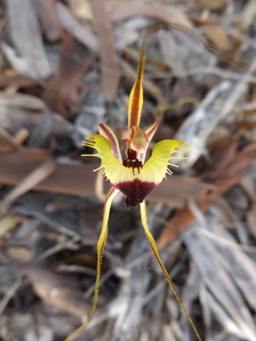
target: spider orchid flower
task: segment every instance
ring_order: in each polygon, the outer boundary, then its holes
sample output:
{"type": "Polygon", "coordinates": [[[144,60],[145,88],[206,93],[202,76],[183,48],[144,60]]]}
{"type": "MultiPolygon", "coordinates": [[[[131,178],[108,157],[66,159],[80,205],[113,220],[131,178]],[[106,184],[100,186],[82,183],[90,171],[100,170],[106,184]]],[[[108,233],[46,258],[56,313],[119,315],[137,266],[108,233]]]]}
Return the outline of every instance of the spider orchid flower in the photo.
{"type": "Polygon", "coordinates": [[[69,336],[65,341],[71,341],[85,329],[90,322],[95,311],[98,298],[98,294],[100,282],[100,272],[104,246],[107,238],[108,230],[108,223],[111,205],[116,194],[120,191],[126,196],[126,204],[128,208],[140,205],[141,220],[146,235],[156,258],[176,298],[181,306],[191,325],[199,341],[203,341],[202,340],[190,316],[181,300],[167,271],[161,259],[154,239],[148,227],[145,200],[146,196],[160,184],[167,174],[172,174],[168,167],[169,165],[176,166],[170,163],[170,159],[179,159],[171,154],[188,151],[188,145],[182,141],[174,140],[164,140],[155,144],[152,151],[152,156],[145,162],[146,153],[150,142],[157,129],[159,122],[157,118],[155,123],[146,130],[141,129],[139,125],[140,123],[143,98],[143,86],[142,88],[146,42],[146,35],[141,48],[140,57],[136,79],[129,98],[128,113],[128,129],[124,131],[121,137],[125,144],[125,158],[122,159],[118,141],[114,133],[106,124],[99,124],[99,134],[92,134],[84,139],[83,146],[90,147],[96,150],[97,154],[90,154],[90,156],[101,158],[101,165],[95,171],[103,168],[105,176],[112,186],[105,199],[102,228],[97,247],[97,273],[96,277],[93,304],[89,315],[87,321],[69,336]]]}

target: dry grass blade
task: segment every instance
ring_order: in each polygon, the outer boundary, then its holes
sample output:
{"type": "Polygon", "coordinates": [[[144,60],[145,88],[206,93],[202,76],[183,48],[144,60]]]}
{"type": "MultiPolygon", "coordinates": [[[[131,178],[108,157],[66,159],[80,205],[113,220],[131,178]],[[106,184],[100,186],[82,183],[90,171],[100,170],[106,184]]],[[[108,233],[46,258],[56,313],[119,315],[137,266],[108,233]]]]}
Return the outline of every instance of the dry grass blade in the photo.
{"type": "MultiPolygon", "coordinates": [[[[209,290],[228,313],[228,314],[234,323],[239,328],[245,339],[252,341],[255,340],[255,327],[253,319],[249,310],[245,303],[241,294],[232,280],[230,275],[226,270],[221,256],[210,241],[200,230],[191,228],[183,235],[183,239],[190,252],[192,257],[195,262],[206,285],[209,290]]],[[[223,323],[218,315],[217,317],[220,323],[223,323]]]]}
{"type": "Polygon", "coordinates": [[[253,62],[245,73],[241,76],[241,80],[237,82],[233,81],[224,81],[222,82],[210,91],[202,103],[194,112],[183,124],[176,135],[177,139],[185,140],[190,145],[193,152],[189,158],[181,162],[181,166],[185,168],[191,167],[195,162],[204,152],[206,148],[206,140],[215,127],[231,113],[238,100],[244,95],[248,88],[247,82],[250,75],[253,74],[256,68],[256,60],[254,55],[253,62]]]}
{"type": "Polygon", "coordinates": [[[44,105],[43,101],[33,96],[28,95],[24,94],[15,93],[11,94],[0,92],[0,107],[11,107],[9,108],[15,107],[30,110],[42,111],[44,107],[44,105]]]}
{"type": "Polygon", "coordinates": [[[0,313],[1,315],[4,311],[8,303],[20,286],[21,286],[22,282],[21,278],[18,278],[8,289],[4,296],[0,302],[0,313]]]}
{"type": "Polygon", "coordinates": [[[139,3],[135,1],[128,2],[123,2],[115,3],[111,8],[111,16],[113,21],[121,21],[129,18],[130,17],[139,16],[143,16],[160,20],[164,21],[172,25],[179,25],[184,27],[188,29],[192,29],[192,25],[191,22],[185,13],[177,7],[173,6],[166,6],[161,4],[157,4],[151,5],[152,4],[139,3]]]}
{"type": "MultiPolygon", "coordinates": [[[[148,269],[150,258],[144,259],[145,261],[131,269],[131,276],[130,276],[124,280],[120,288],[117,299],[113,303],[111,307],[112,314],[117,317],[114,324],[112,341],[118,341],[121,335],[123,335],[123,341],[127,341],[132,339],[136,340],[139,336],[141,322],[140,317],[143,307],[143,301],[150,278],[150,273],[148,269]]],[[[126,258],[126,262],[129,264],[137,260],[141,257],[143,260],[143,254],[148,251],[148,246],[143,234],[141,232],[134,240],[131,248],[126,258]]]]}
{"type": "Polygon", "coordinates": [[[229,273],[232,277],[237,286],[241,291],[243,295],[246,299],[248,303],[253,309],[256,305],[255,286],[256,288],[256,279],[255,275],[256,271],[256,265],[245,251],[242,246],[236,243],[234,237],[227,231],[223,229],[222,236],[217,236],[207,231],[204,231],[206,237],[207,237],[221,257],[221,261],[229,273]]]}
{"type": "Polygon", "coordinates": [[[57,15],[61,24],[61,25],[64,29],[75,37],[79,42],[83,44],[95,53],[99,53],[99,45],[96,38],[95,38],[93,34],[87,31],[72,14],[67,7],[60,2],[56,2],[56,7],[57,15]]]}
{"type": "Polygon", "coordinates": [[[239,24],[242,26],[243,30],[245,30],[249,28],[249,27],[255,19],[256,8],[256,4],[254,0],[249,0],[246,4],[243,10],[239,24]]]}
{"type": "Polygon", "coordinates": [[[22,57],[18,57],[11,48],[11,47],[5,44],[4,49],[7,56],[17,71],[32,78],[38,79],[47,78],[51,73],[50,65],[47,58],[38,24],[37,17],[34,7],[33,1],[29,0],[10,0],[8,3],[8,7],[10,18],[11,35],[14,43],[17,49],[17,53],[22,57]]]}
{"type": "MultiPolygon", "coordinates": [[[[19,107],[12,107],[0,106],[0,126],[1,126],[15,136],[19,131],[26,130],[30,134],[38,129],[45,113],[48,109],[44,107],[44,112],[40,112],[37,114],[27,109],[23,109],[19,107]]],[[[52,129],[51,131],[56,137],[61,136],[67,136],[73,132],[74,128],[72,124],[59,115],[53,113],[52,118],[52,129]]],[[[1,151],[3,145],[0,145],[0,151],[1,151]]]]}
{"type": "MultiPolygon", "coordinates": [[[[204,308],[204,315],[208,313],[205,311],[210,311],[212,315],[216,316],[217,321],[221,322],[222,325],[224,329],[220,334],[219,332],[218,339],[220,341],[226,341],[227,339],[227,334],[231,335],[230,339],[233,340],[239,341],[244,339],[244,332],[242,331],[241,330],[237,324],[230,316],[227,312],[225,308],[207,288],[204,288],[204,292],[201,296],[201,297],[204,301],[202,304],[204,308]]],[[[210,325],[209,327],[209,333],[211,330],[210,325]]]]}
{"type": "Polygon", "coordinates": [[[223,103],[228,96],[233,92],[232,83],[229,81],[223,81],[215,87],[211,89],[201,104],[193,113],[183,124],[177,133],[176,136],[177,139],[183,139],[187,141],[191,147],[193,151],[188,159],[180,161],[181,167],[188,168],[192,166],[200,156],[204,153],[205,149],[206,140],[210,134],[221,120],[223,115],[221,115],[222,111],[223,103]]]}
{"type": "Polygon", "coordinates": [[[119,82],[119,74],[118,70],[119,66],[118,58],[115,52],[113,39],[112,28],[107,14],[107,10],[106,6],[107,4],[106,0],[97,0],[99,1],[89,0],[96,23],[99,42],[101,53],[101,60],[102,82],[102,89],[104,96],[107,101],[112,101],[115,97],[117,89],[119,82]]]}

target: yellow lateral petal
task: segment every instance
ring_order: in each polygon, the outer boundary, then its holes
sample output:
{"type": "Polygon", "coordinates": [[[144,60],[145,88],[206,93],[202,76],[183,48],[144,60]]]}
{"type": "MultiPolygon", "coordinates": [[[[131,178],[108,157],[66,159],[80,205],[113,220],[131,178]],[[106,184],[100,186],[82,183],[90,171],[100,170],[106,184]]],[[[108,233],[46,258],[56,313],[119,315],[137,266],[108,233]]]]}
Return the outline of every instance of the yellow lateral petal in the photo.
{"type": "Polygon", "coordinates": [[[151,158],[139,169],[134,169],[123,166],[114,156],[111,151],[111,143],[103,136],[95,134],[91,134],[83,143],[83,145],[89,147],[96,149],[98,153],[96,154],[91,154],[91,156],[99,157],[101,160],[101,166],[97,169],[104,168],[104,173],[108,180],[114,185],[115,185],[121,182],[130,181],[137,179],[143,182],[153,182],[156,184],[160,184],[168,171],[169,159],[175,159],[175,156],[170,155],[174,153],[188,151],[188,145],[181,141],[175,140],[166,140],[158,142],[153,149],[151,158]]]}
{"type": "Polygon", "coordinates": [[[98,294],[99,290],[100,280],[101,265],[104,247],[107,238],[108,230],[108,223],[110,210],[112,202],[115,196],[118,192],[118,190],[111,188],[106,198],[104,208],[103,216],[103,220],[101,232],[98,242],[97,247],[97,272],[95,284],[93,303],[91,310],[87,319],[85,323],[83,324],[77,329],[67,338],[63,341],[71,341],[75,338],[87,327],[91,320],[94,314],[96,307],[98,299],[98,294]]]}
{"type": "Polygon", "coordinates": [[[161,259],[157,248],[156,243],[150,231],[148,225],[147,220],[146,205],[144,200],[140,205],[141,218],[142,224],[143,225],[146,236],[147,237],[153,252],[165,276],[175,296],[186,316],[194,331],[196,336],[199,341],[203,341],[202,340],[196,327],[192,320],[179,295],[161,259]]]}
{"type": "Polygon", "coordinates": [[[104,174],[112,184],[118,183],[119,179],[127,176],[126,168],[118,161],[112,153],[111,149],[111,145],[107,138],[103,136],[96,134],[92,134],[84,140],[83,145],[89,147],[96,149],[98,153],[89,155],[92,156],[99,157],[101,160],[101,166],[94,171],[104,167],[104,174]]]}
{"type": "Polygon", "coordinates": [[[146,163],[145,163],[141,172],[141,178],[145,181],[149,181],[150,177],[155,183],[161,183],[166,174],[169,173],[168,165],[171,165],[169,161],[170,159],[174,159],[177,157],[170,154],[181,152],[189,152],[188,148],[189,146],[183,142],[178,140],[164,140],[155,144],[152,151],[152,155],[146,163]]]}

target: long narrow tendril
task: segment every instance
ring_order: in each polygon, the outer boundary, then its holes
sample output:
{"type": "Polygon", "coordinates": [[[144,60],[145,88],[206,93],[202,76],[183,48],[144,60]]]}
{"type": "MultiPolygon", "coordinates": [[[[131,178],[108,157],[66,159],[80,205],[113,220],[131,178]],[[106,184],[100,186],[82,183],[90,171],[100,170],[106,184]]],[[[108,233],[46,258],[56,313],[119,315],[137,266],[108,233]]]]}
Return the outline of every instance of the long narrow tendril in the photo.
{"type": "Polygon", "coordinates": [[[108,233],[108,223],[110,210],[112,202],[115,196],[118,192],[115,188],[111,188],[106,198],[104,206],[103,220],[101,232],[98,242],[97,247],[97,271],[95,283],[93,303],[91,310],[86,321],[78,328],[67,338],[63,341],[71,341],[76,337],[87,327],[91,320],[94,314],[97,305],[99,289],[100,282],[101,266],[102,259],[105,242],[106,242],[108,233]]]}
{"type": "Polygon", "coordinates": [[[185,314],[194,331],[196,336],[199,341],[202,341],[202,339],[186,308],[181,299],[163,263],[161,259],[157,248],[156,243],[149,229],[149,227],[147,221],[147,217],[145,199],[140,205],[141,219],[144,230],[153,252],[165,276],[177,300],[185,314]]]}

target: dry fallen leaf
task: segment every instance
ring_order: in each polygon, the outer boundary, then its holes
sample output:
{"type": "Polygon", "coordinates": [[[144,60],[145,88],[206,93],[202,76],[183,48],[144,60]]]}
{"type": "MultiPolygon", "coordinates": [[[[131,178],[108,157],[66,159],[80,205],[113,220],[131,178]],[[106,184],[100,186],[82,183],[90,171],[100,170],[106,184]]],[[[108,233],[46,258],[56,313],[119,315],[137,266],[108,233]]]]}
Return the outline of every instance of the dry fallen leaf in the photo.
{"type": "Polygon", "coordinates": [[[44,95],[44,99],[49,107],[54,111],[66,117],[68,116],[68,108],[74,110],[78,111],[80,107],[80,102],[78,94],[78,90],[82,83],[82,78],[90,63],[90,58],[88,50],[85,46],[78,42],[71,36],[67,35],[62,42],[60,59],[58,71],[54,79],[50,81],[48,86],[44,95]]]}
{"type": "Polygon", "coordinates": [[[228,50],[232,48],[230,39],[229,38],[227,33],[224,28],[220,26],[221,25],[216,23],[214,24],[210,24],[202,26],[201,28],[203,32],[207,37],[210,41],[211,41],[218,47],[225,50],[228,50]]]}
{"type": "Polygon", "coordinates": [[[185,27],[183,28],[192,29],[192,24],[185,12],[179,8],[174,6],[158,4],[157,3],[153,4],[139,3],[136,1],[130,1],[128,2],[116,2],[109,5],[112,21],[117,22],[122,21],[128,19],[129,17],[140,16],[144,16],[149,18],[161,20],[166,22],[172,25],[179,25],[185,27]]]}
{"type": "Polygon", "coordinates": [[[117,55],[114,49],[114,45],[113,38],[112,29],[110,21],[108,17],[107,10],[106,6],[107,4],[106,0],[89,0],[95,20],[98,35],[100,50],[101,60],[102,82],[102,89],[104,96],[107,101],[113,101],[116,95],[117,89],[119,82],[119,63],[117,55]]]}
{"type": "Polygon", "coordinates": [[[0,203],[2,208],[8,207],[14,201],[20,196],[30,190],[34,188],[37,184],[41,182],[46,178],[52,173],[56,170],[56,165],[53,159],[49,158],[30,173],[26,175],[26,177],[14,188],[4,197],[0,203]]]}
{"type": "Polygon", "coordinates": [[[36,10],[43,27],[44,33],[46,37],[49,41],[53,42],[60,39],[61,37],[62,32],[58,18],[57,19],[55,0],[36,0],[34,1],[36,9],[36,10]]]}
{"type": "Polygon", "coordinates": [[[33,96],[17,93],[10,94],[2,92],[0,92],[0,107],[20,108],[29,110],[42,111],[44,107],[44,104],[42,100],[33,96]]]}
{"type": "Polygon", "coordinates": [[[42,267],[38,265],[22,264],[15,262],[15,267],[24,275],[28,276],[30,280],[37,295],[46,303],[54,306],[70,313],[76,316],[81,318],[85,318],[89,310],[89,307],[87,303],[83,298],[83,295],[74,277],[66,276],[62,274],[59,274],[42,267]]]}
{"type": "Polygon", "coordinates": [[[43,43],[41,34],[39,29],[39,25],[33,2],[32,0],[8,0],[8,8],[10,19],[10,32],[17,51],[15,51],[7,44],[3,45],[5,53],[15,70],[24,75],[36,79],[43,79],[49,77],[51,73],[51,69],[43,43]]]}
{"type": "Polygon", "coordinates": [[[223,9],[223,7],[227,4],[227,0],[197,0],[197,2],[199,6],[206,7],[212,10],[219,10],[223,9]]]}

